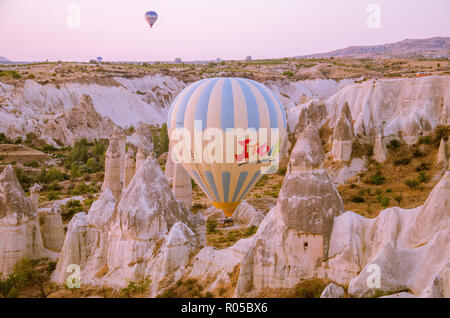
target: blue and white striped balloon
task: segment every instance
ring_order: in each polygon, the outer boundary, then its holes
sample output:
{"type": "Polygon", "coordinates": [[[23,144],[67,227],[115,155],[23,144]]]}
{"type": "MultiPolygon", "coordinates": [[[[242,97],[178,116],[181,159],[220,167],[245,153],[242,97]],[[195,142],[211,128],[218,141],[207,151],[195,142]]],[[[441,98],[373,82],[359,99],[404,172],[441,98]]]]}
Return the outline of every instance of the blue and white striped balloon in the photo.
{"type": "Polygon", "coordinates": [[[284,109],[279,99],[269,88],[255,81],[242,78],[207,78],[191,84],[178,94],[169,111],[168,120],[169,136],[172,150],[180,142],[180,138],[174,138],[172,134],[180,132],[184,130],[189,132],[190,141],[189,156],[183,157],[178,151],[172,154],[175,160],[179,160],[187,171],[217,208],[222,209],[227,216],[231,216],[238,205],[262,176],[261,168],[268,167],[278,154],[286,133],[286,117],[284,109]],[[232,129],[258,132],[258,140],[254,139],[234,137],[232,129]],[[208,146],[220,132],[223,137],[222,142],[215,143],[216,147],[211,153],[215,161],[208,160],[208,146]],[[231,148],[227,141],[227,136],[231,136],[234,143],[231,148]],[[199,135],[204,137],[199,144],[197,139],[199,135]],[[266,138],[259,137],[266,133],[266,138]],[[185,159],[189,157],[190,161],[185,159]],[[197,148],[200,143],[201,147],[197,148]]]}

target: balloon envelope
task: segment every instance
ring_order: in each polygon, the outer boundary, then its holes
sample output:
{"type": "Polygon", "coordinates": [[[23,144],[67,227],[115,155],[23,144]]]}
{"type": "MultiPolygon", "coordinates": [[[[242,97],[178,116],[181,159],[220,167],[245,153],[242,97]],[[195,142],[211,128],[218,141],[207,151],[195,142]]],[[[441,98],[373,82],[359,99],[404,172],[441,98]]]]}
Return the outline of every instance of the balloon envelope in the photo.
{"type": "Polygon", "coordinates": [[[145,13],[145,19],[150,26],[151,28],[157,20],[158,16],[156,12],[154,11],[149,11],[145,13]]]}
{"type": "Polygon", "coordinates": [[[208,78],[191,84],[178,94],[169,111],[168,124],[172,158],[175,162],[180,162],[217,209],[222,209],[226,216],[231,216],[238,205],[264,174],[276,172],[280,149],[286,133],[286,117],[283,106],[275,94],[267,87],[255,81],[241,78],[208,78]],[[275,167],[275,171],[269,170],[275,167]]]}

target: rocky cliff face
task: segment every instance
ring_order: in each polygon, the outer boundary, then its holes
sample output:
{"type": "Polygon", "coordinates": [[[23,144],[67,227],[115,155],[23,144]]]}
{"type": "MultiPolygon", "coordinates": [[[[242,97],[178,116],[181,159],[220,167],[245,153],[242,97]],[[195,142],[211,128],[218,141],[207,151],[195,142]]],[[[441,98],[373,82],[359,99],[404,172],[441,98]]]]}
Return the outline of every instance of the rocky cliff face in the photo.
{"type": "Polygon", "coordinates": [[[42,239],[35,209],[31,201],[25,194],[21,186],[16,177],[12,166],[6,166],[0,174],[0,273],[6,275],[10,273],[17,261],[25,257],[33,258],[42,256],[44,251],[42,239]]]}
{"type": "Polygon", "coordinates": [[[408,210],[395,207],[386,209],[376,219],[368,219],[351,212],[347,212],[336,218],[330,242],[329,256],[326,272],[329,278],[341,284],[349,283],[348,293],[358,297],[371,295],[378,289],[393,293],[407,290],[414,295],[424,297],[448,297],[450,290],[449,278],[448,274],[450,267],[448,251],[450,247],[450,172],[447,171],[432,192],[423,206],[408,210]]]}
{"type": "Polygon", "coordinates": [[[347,85],[326,100],[328,107],[330,118],[335,118],[331,124],[333,128],[339,117],[335,114],[339,114],[346,101],[350,108],[354,124],[355,133],[372,140],[377,134],[376,128],[380,123],[384,123],[383,137],[394,136],[398,137],[400,133],[408,144],[415,143],[420,135],[429,133],[439,124],[450,125],[450,112],[447,104],[450,99],[450,76],[430,76],[419,78],[389,79],[379,80],[375,82],[369,81],[347,85]]]}
{"type": "Polygon", "coordinates": [[[92,206],[87,215],[83,213],[77,214],[70,223],[58,265],[53,277],[54,282],[63,283],[67,276],[65,270],[68,264],[79,264],[81,268],[82,283],[90,285],[105,285],[115,287],[124,287],[130,281],[138,281],[148,278],[152,281],[152,289],[157,290],[161,280],[188,261],[192,252],[205,244],[205,223],[201,215],[195,216],[176,200],[156,160],[147,159],[122,194],[117,205],[111,192],[107,189],[92,206]]]}
{"type": "Polygon", "coordinates": [[[92,83],[68,82],[56,85],[52,84],[42,85],[32,80],[26,80],[23,87],[15,87],[11,85],[0,83],[0,99],[2,103],[0,110],[0,131],[11,137],[24,136],[29,132],[33,132],[52,145],[52,140],[58,139],[66,145],[72,144],[75,140],[83,137],[92,138],[107,138],[115,125],[124,129],[131,126],[137,127],[141,123],[160,125],[166,119],[169,106],[175,95],[185,87],[184,83],[172,77],[157,75],[134,79],[113,78],[108,85],[92,83]]]}

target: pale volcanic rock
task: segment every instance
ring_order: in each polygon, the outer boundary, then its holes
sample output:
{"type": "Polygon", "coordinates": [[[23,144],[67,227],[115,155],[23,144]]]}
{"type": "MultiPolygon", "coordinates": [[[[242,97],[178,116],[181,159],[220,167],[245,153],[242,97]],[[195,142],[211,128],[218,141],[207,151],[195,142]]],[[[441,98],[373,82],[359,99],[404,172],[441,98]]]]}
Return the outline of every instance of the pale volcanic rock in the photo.
{"type": "Polygon", "coordinates": [[[17,86],[0,83],[0,99],[2,103],[0,110],[0,131],[11,137],[24,136],[29,132],[33,132],[42,139],[48,139],[48,143],[56,145],[54,140],[60,139],[66,146],[72,144],[75,140],[83,137],[92,138],[108,138],[115,127],[128,128],[132,126],[137,127],[142,123],[153,125],[161,125],[165,120],[170,105],[174,97],[185,87],[185,83],[174,77],[158,75],[152,75],[131,79],[117,77],[106,80],[92,81],[67,81],[60,83],[50,83],[42,85],[33,80],[26,80],[23,86],[17,86]],[[80,106],[83,94],[91,97],[94,108],[80,106]],[[79,108],[71,113],[73,107],[79,108]],[[73,127],[68,129],[65,125],[73,127]],[[102,118],[100,121],[97,114],[102,118]]]}
{"type": "Polygon", "coordinates": [[[102,191],[105,191],[107,189],[111,190],[111,191],[116,198],[119,198],[120,194],[122,190],[122,186],[120,180],[120,161],[121,153],[119,140],[115,138],[111,139],[105,155],[105,174],[104,181],[102,185],[102,191]]]}
{"type": "Polygon", "coordinates": [[[326,286],[320,297],[321,298],[342,298],[345,296],[345,292],[344,289],[340,286],[335,285],[334,283],[330,283],[330,284],[326,286]]]}
{"type": "Polygon", "coordinates": [[[383,137],[402,135],[407,144],[416,143],[419,136],[429,134],[438,124],[447,125],[450,121],[450,113],[449,108],[444,101],[450,101],[450,76],[427,76],[418,78],[383,79],[377,80],[375,84],[371,81],[365,81],[361,83],[355,83],[345,86],[326,100],[331,118],[336,118],[331,124],[332,128],[338,119],[336,115],[344,104],[348,102],[354,121],[354,132],[363,136],[376,137],[376,123],[384,122],[384,128],[383,137]]]}
{"type": "Polygon", "coordinates": [[[328,118],[328,114],[327,109],[325,102],[318,99],[313,99],[305,103],[294,107],[289,110],[287,114],[288,124],[289,131],[297,136],[311,123],[315,124],[316,127],[320,128],[326,122],[328,118]]]}
{"type": "Polygon", "coordinates": [[[324,160],[324,154],[321,142],[320,135],[311,123],[302,133],[298,139],[291,153],[288,167],[290,172],[295,171],[308,171],[312,169],[321,168],[324,160]]]}
{"type": "Polygon", "coordinates": [[[64,111],[62,114],[54,119],[49,119],[44,121],[39,130],[39,135],[44,136],[48,136],[54,140],[58,140],[64,144],[67,145],[73,144],[77,139],[84,138],[91,140],[101,138],[106,138],[118,128],[108,117],[103,117],[95,110],[93,102],[90,96],[86,94],[83,94],[78,103],[74,107],[64,111]]]}
{"type": "Polygon", "coordinates": [[[264,213],[256,209],[245,200],[243,200],[238,206],[235,211],[233,215],[233,220],[236,225],[248,227],[251,226],[259,226],[265,216],[264,213]]]}
{"type": "Polygon", "coordinates": [[[39,214],[39,220],[41,224],[41,233],[44,247],[49,250],[56,252],[60,252],[62,248],[64,241],[64,236],[65,236],[63,223],[61,215],[59,209],[52,209],[51,213],[45,213],[39,214]]]}
{"type": "Polygon", "coordinates": [[[280,191],[276,207],[269,212],[262,222],[242,262],[238,284],[235,292],[235,296],[253,295],[265,288],[292,288],[302,279],[312,277],[323,259],[327,257],[328,248],[335,215],[339,215],[343,210],[343,202],[332,181],[322,167],[324,156],[319,135],[313,127],[309,126],[299,137],[291,155],[290,164],[290,173],[286,175],[283,185],[280,191]]]}
{"type": "Polygon", "coordinates": [[[146,268],[145,277],[152,277],[152,283],[150,287],[150,297],[153,297],[160,293],[165,286],[165,280],[170,279],[171,282],[179,280],[185,272],[191,258],[199,249],[197,238],[194,232],[182,222],[178,222],[173,225],[168,234],[161,239],[146,256],[150,260],[146,268]]]}
{"type": "Polygon", "coordinates": [[[39,199],[39,194],[42,187],[38,184],[36,183],[31,187],[29,189],[32,203],[36,211],[38,209],[39,199]]]}
{"type": "Polygon", "coordinates": [[[88,214],[80,213],[71,221],[59,262],[53,278],[57,282],[63,282],[67,276],[64,270],[71,261],[80,265],[82,279],[86,284],[119,288],[125,287],[129,281],[138,282],[149,276],[153,291],[159,290],[159,281],[185,264],[194,250],[206,243],[205,221],[201,215],[194,215],[176,200],[155,158],[145,161],[121,196],[116,206],[113,194],[108,190],[103,193],[98,201],[94,202],[88,214]]]}
{"type": "Polygon", "coordinates": [[[192,184],[191,177],[180,163],[176,163],[175,166],[172,186],[172,190],[176,198],[181,201],[185,203],[187,207],[190,207],[192,202],[192,184]]]}
{"type": "Polygon", "coordinates": [[[396,207],[385,209],[375,219],[368,219],[351,212],[347,212],[336,218],[330,241],[329,258],[326,263],[325,271],[328,278],[340,284],[349,284],[348,293],[353,296],[359,297],[372,295],[376,287],[370,288],[367,283],[368,279],[372,281],[374,272],[380,272],[379,289],[386,292],[398,292],[404,290],[410,290],[412,294],[422,297],[442,297],[449,293],[449,285],[445,283],[448,278],[445,273],[449,270],[450,261],[447,252],[450,248],[450,172],[446,172],[442,178],[430,194],[424,205],[413,209],[403,209],[396,207]]]}
{"type": "Polygon", "coordinates": [[[205,290],[218,294],[219,287],[230,283],[230,275],[241,263],[243,258],[252,244],[253,238],[249,238],[245,239],[241,239],[233,245],[227,248],[217,250],[210,246],[205,247],[199,251],[197,255],[193,258],[189,273],[184,277],[197,279],[202,284],[205,286],[205,290]]]}
{"type": "Polygon", "coordinates": [[[334,161],[349,161],[352,151],[353,140],[354,136],[352,119],[348,103],[346,103],[341,113],[341,115],[337,123],[334,128],[333,133],[332,152],[332,156],[334,161]]]}
{"type": "Polygon", "coordinates": [[[439,148],[437,156],[437,161],[436,159],[437,164],[444,165],[444,167],[447,163],[447,147],[446,143],[444,139],[441,139],[439,148]]]}
{"type": "Polygon", "coordinates": [[[377,138],[376,136],[375,141],[373,149],[373,158],[378,162],[382,163],[386,161],[387,157],[387,151],[383,136],[382,138],[382,135],[377,135],[377,138]]]}
{"type": "Polygon", "coordinates": [[[123,175],[124,177],[123,186],[123,190],[127,189],[126,188],[129,184],[134,176],[136,163],[135,162],[135,155],[132,149],[128,147],[128,150],[125,156],[124,165],[124,171],[123,175]]]}
{"type": "Polygon", "coordinates": [[[31,201],[26,195],[16,177],[12,166],[7,165],[0,174],[0,273],[6,276],[11,272],[16,262],[25,257],[33,258],[42,257],[44,252],[43,244],[35,209],[31,201]]]}
{"type": "Polygon", "coordinates": [[[218,220],[226,217],[222,210],[220,210],[214,207],[215,206],[210,206],[210,207],[200,212],[203,216],[205,219],[209,219],[209,218],[218,220]]]}

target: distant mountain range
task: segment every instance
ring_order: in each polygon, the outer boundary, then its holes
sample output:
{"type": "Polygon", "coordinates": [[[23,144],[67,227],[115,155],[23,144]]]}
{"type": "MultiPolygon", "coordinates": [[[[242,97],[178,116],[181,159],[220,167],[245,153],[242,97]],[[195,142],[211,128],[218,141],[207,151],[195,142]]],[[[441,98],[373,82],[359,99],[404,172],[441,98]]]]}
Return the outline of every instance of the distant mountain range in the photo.
{"type": "Polygon", "coordinates": [[[12,62],[10,60],[2,56],[0,56],[0,62],[12,62]]]}
{"type": "Polygon", "coordinates": [[[432,37],[434,38],[420,39],[407,39],[397,42],[371,46],[351,46],[346,48],[335,50],[330,52],[301,56],[299,57],[313,57],[318,58],[341,57],[348,58],[385,57],[397,57],[420,56],[445,57],[450,57],[450,37],[432,37]]]}

